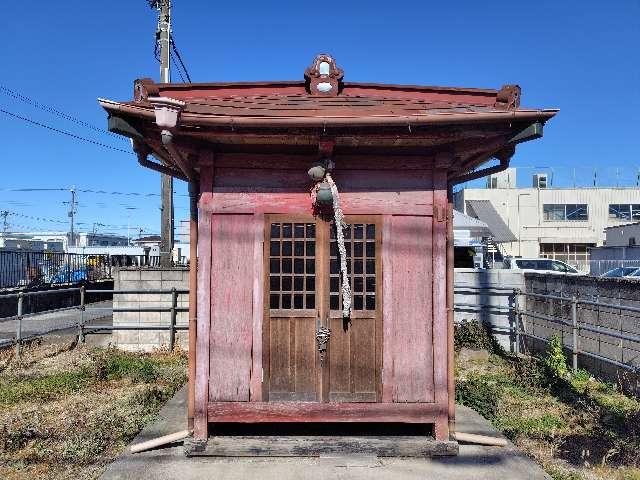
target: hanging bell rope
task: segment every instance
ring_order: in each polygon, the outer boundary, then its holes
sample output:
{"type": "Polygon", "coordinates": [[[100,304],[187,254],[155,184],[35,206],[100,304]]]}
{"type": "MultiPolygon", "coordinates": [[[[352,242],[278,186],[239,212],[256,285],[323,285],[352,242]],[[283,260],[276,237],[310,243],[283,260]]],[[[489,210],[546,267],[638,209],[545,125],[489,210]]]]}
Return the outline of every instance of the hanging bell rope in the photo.
{"type": "Polygon", "coordinates": [[[340,261],[340,267],[342,279],[342,294],[343,318],[350,318],[351,314],[352,298],[350,284],[347,269],[346,250],[343,231],[346,226],[344,222],[344,215],[340,206],[339,193],[336,185],[330,174],[326,165],[321,165],[317,164],[308,171],[310,177],[316,182],[314,186],[311,190],[311,196],[315,211],[321,214],[323,206],[331,205],[336,227],[336,236],[340,261]]]}
{"type": "Polygon", "coordinates": [[[345,228],[344,217],[342,210],[340,206],[339,195],[337,187],[331,176],[327,171],[325,178],[330,186],[333,199],[333,207],[336,230],[336,234],[340,260],[340,266],[342,277],[342,292],[343,314],[343,318],[351,318],[351,303],[352,305],[351,291],[347,269],[346,252],[343,229],[345,228]]]}

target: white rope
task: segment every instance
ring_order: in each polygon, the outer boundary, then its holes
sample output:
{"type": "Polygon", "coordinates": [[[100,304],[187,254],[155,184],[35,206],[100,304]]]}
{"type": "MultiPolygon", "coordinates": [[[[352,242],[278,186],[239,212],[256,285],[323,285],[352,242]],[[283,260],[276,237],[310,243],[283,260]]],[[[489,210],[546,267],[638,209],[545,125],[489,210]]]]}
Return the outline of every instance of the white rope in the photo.
{"type": "Polygon", "coordinates": [[[351,318],[351,303],[352,305],[351,291],[347,269],[346,252],[343,229],[346,225],[344,222],[344,216],[340,206],[338,189],[329,172],[327,172],[325,177],[330,186],[333,199],[333,206],[336,228],[336,232],[340,261],[340,266],[342,277],[342,290],[343,318],[351,318]]]}

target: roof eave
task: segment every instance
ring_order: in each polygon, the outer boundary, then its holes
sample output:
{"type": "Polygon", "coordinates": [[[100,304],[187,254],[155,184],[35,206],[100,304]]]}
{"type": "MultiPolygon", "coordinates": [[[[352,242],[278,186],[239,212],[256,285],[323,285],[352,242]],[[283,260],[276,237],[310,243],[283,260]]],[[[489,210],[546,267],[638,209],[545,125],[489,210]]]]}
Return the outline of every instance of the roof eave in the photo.
{"type": "MultiPolygon", "coordinates": [[[[378,116],[346,117],[324,116],[267,118],[263,117],[201,115],[183,112],[180,117],[178,126],[190,126],[217,127],[282,128],[371,127],[402,127],[436,125],[482,123],[507,122],[515,121],[519,122],[538,121],[545,122],[554,116],[559,111],[555,109],[545,109],[543,110],[516,110],[492,112],[444,113],[402,116],[378,116]]],[[[155,121],[155,113],[152,107],[127,103],[121,103],[99,98],[100,105],[110,114],[117,114],[155,121]]]]}

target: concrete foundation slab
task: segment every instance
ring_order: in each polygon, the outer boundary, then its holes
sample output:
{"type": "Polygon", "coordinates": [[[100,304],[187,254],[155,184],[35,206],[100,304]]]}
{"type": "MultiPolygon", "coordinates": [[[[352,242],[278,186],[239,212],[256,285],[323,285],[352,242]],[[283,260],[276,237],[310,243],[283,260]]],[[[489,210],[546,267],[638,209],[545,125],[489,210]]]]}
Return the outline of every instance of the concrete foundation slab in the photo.
{"type": "MultiPolygon", "coordinates": [[[[148,479],[161,480],[179,478],[183,480],[260,478],[264,480],[279,480],[309,478],[321,479],[387,480],[436,478],[440,480],[527,480],[550,479],[540,467],[517,451],[510,443],[506,448],[459,444],[459,456],[424,459],[384,458],[357,455],[284,458],[239,458],[205,457],[185,458],[182,444],[179,443],[133,455],[126,452],[106,469],[101,480],[148,479]]],[[[183,388],[161,411],[158,420],[143,430],[133,442],[137,443],[184,429],[186,425],[186,388],[183,388]]],[[[457,431],[495,436],[501,435],[483,418],[469,408],[458,406],[457,411],[457,431]]]]}

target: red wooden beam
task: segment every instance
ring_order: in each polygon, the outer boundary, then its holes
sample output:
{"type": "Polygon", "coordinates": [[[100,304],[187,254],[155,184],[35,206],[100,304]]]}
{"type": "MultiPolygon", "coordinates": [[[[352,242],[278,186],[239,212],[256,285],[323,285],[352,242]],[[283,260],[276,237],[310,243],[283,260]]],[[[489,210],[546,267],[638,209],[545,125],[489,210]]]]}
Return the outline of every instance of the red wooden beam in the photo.
{"type": "Polygon", "coordinates": [[[392,423],[434,423],[437,419],[447,415],[447,405],[431,403],[328,403],[306,402],[208,402],[208,422],[231,423],[305,422],[309,423],[326,422],[369,422],[392,423]]]}

